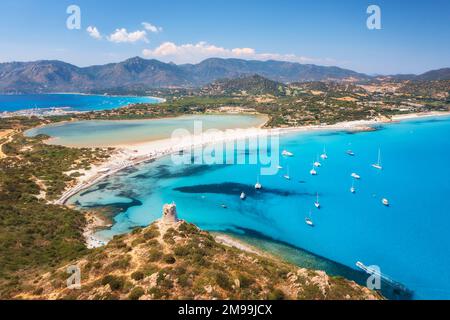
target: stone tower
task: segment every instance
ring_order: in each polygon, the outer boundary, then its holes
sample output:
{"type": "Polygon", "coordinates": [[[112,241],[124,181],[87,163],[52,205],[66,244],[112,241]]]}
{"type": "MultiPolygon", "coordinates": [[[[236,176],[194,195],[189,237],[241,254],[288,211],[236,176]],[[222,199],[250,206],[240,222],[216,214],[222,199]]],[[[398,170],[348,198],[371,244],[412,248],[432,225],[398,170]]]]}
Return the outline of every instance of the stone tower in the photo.
{"type": "Polygon", "coordinates": [[[176,204],[174,203],[170,204],[168,204],[164,205],[163,210],[162,222],[168,224],[174,224],[178,222],[178,217],[177,215],[176,204]]]}

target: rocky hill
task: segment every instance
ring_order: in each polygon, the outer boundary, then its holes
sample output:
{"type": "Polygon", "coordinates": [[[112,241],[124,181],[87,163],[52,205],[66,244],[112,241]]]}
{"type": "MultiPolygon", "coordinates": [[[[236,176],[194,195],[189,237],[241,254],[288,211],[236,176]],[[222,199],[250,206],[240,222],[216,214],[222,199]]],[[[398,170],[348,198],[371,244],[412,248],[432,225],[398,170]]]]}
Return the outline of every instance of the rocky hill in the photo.
{"type": "Polygon", "coordinates": [[[252,253],[218,243],[211,235],[184,221],[177,221],[175,205],[167,205],[164,209],[163,218],[144,229],[137,229],[129,235],[117,237],[105,247],[91,252],[84,258],[74,262],[81,270],[81,290],[69,290],[66,285],[68,265],[42,275],[34,275],[30,278],[27,291],[15,297],[25,299],[91,299],[95,300],[112,299],[380,299],[377,294],[345,279],[330,277],[323,272],[303,269],[265,255],[252,253]]]}
{"type": "Polygon", "coordinates": [[[443,69],[433,70],[425,73],[418,76],[414,78],[414,80],[421,81],[431,81],[446,80],[450,80],[450,68],[441,68],[443,69]]]}
{"type": "Polygon", "coordinates": [[[250,76],[245,76],[234,79],[229,79],[219,80],[203,88],[204,91],[211,95],[222,95],[226,96],[237,95],[264,95],[283,96],[286,92],[287,86],[281,82],[273,81],[258,75],[254,75],[250,76]]]}
{"type": "Polygon", "coordinates": [[[401,74],[389,76],[389,78],[400,81],[408,80],[417,82],[418,81],[433,81],[450,80],[450,68],[440,68],[442,69],[432,70],[419,75],[411,74],[401,74]]]}

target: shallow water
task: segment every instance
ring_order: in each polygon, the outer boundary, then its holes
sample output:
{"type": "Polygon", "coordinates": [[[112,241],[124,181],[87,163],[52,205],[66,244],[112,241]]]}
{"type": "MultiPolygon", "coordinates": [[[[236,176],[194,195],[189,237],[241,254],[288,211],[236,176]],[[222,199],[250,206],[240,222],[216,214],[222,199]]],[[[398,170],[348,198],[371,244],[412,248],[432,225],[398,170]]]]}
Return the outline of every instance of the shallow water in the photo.
{"type": "Polygon", "coordinates": [[[211,129],[223,130],[228,129],[258,127],[265,123],[266,118],[262,116],[252,115],[193,115],[173,118],[142,120],[96,121],[80,121],[54,124],[43,127],[31,129],[26,132],[26,135],[33,136],[40,134],[45,134],[54,138],[49,143],[74,147],[99,147],[114,146],[135,143],[140,143],[170,138],[175,129],[185,129],[194,134],[194,125],[196,122],[201,125],[203,131],[211,129]]]}
{"type": "MultiPolygon", "coordinates": [[[[71,200],[84,208],[111,205],[118,211],[113,228],[99,232],[99,236],[109,239],[114,235],[127,232],[134,227],[147,225],[160,217],[163,204],[175,201],[181,218],[196,224],[206,230],[231,232],[239,235],[271,239],[299,248],[347,267],[354,269],[357,261],[380,267],[382,273],[413,291],[415,299],[450,298],[450,240],[447,235],[450,228],[450,167],[450,118],[409,121],[380,127],[378,131],[353,134],[342,132],[317,132],[292,134],[282,137],[280,150],[287,149],[295,154],[294,158],[284,159],[282,165],[290,168],[291,181],[283,180],[283,170],[278,175],[260,177],[264,189],[258,193],[253,188],[260,168],[256,165],[189,165],[175,166],[168,157],[143,165],[110,178],[71,200]],[[309,175],[313,162],[322,151],[325,145],[329,157],[318,170],[318,177],[309,175]],[[361,180],[356,182],[356,194],[350,193],[352,171],[361,174],[361,180]],[[382,152],[383,171],[370,167],[376,161],[379,147],[382,152]],[[315,228],[308,227],[304,222],[311,211],[315,228]],[[317,191],[320,195],[321,209],[317,210],[314,206],[317,191]],[[391,207],[384,207],[380,200],[385,197],[391,201],[391,207]],[[247,201],[241,201],[238,197],[243,190],[247,193],[247,201]],[[357,155],[352,158],[345,153],[351,148],[357,155]],[[220,204],[226,204],[229,208],[223,209],[220,204]]],[[[286,253],[294,262],[299,252],[294,250],[286,253]]],[[[247,150],[235,150],[247,153],[254,152],[247,150]]]]}

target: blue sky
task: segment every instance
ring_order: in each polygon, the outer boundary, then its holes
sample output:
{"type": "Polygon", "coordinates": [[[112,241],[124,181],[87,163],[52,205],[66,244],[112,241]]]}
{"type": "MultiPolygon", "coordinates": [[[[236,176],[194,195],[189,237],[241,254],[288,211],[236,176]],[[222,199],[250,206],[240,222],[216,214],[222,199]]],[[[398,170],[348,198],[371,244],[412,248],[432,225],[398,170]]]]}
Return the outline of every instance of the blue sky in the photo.
{"type": "Polygon", "coordinates": [[[252,59],[277,59],[324,65],[335,65],[371,74],[420,73],[432,69],[450,66],[450,0],[413,1],[393,0],[385,1],[347,0],[343,1],[331,0],[276,0],[125,0],[70,0],[1,0],[0,5],[0,62],[46,59],[59,59],[81,66],[121,61],[133,56],[140,56],[178,63],[195,62],[213,56],[252,59]],[[366,10],[370,4],[380,5],[382,30],[369,30],[366,26],[367,15],[366,10]],[[81,30],[70,30],[66,29],[67,7],[73,3],[81,8],[81,30]]]}

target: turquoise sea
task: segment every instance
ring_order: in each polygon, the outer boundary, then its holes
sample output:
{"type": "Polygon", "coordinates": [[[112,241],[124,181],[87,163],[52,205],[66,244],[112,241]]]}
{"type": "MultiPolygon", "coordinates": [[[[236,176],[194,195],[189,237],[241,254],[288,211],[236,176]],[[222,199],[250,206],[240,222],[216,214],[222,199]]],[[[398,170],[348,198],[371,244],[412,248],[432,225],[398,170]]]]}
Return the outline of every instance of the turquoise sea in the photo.
{"type": "Polygon", "coordinates": [[[80,94],[25,94],[23,95],[0,95],[0,112],[6,111],[11,112],[37,108],[43,109],[48,108],[63,108],[67,107],[75,111],[87,111],[108,110],[136,103],[155,103],[160,100],[156,98],[146,97],[120,96],[88,95],[80,94]]]}
{"type": "MultiPolygon", "coordinates": [[[[320,131],[282,136],[280,150],[286,149],[294,153],[294,157],[282,159],[282,166],[290,168],[291,181],[282,178],[286,171],[281,170],[277,175],[260,177],[263,189],[257,192],[254,187],[259,170],[259,165],[176,165],[167,157],[129,169],[107,179],[76,196],[71,201],[82,208],[109,207],[115,214],[115,225],[109,230],[100,231],[99,235],[106,239],[128,231],[137,226],[145,226],[160,217],[163,204],[176,201],[180,217],[207,230],[232,233],[266,248],[271,248],[297,264],[324,269],[332,274],[343,275],[363,283],[364,275],[355,265],[358,260],[367,265],[378,265],[385,276],[403,285],[411,291],[413,299],[450,299],[450,239],[447,234],[450,229],[450,141],[450,117],[406,121],[398,124],[381,125],[376,132],[351,133],[336,131],[320,131]],[[309,175],[313,160],[322,153],[325,146],[329,157],[323,161],[317,176],[309,175]],[[356,194],[350,193],[352,171],[358,173],[362,178],[355,183],[356,194]],[[370,166],[377,161],[379,147],[381,149],[383,170],[377,170],[370,166]],[[319,211],[313,206],[318,191],[322,207],[319,211]],[[315,227],[304,224],[311,211],[315,227]],[[390,199],[390,207],[385,207],[380,201],[384,198],[390,199]],[[239,197],[242,190],[249,196],[242,202],[239,197]],[[350,149],[356,153],[353,158],[345,152],[350,149]]],[[[256,150],[236,149],[236,153],[250,154],[256,150]]]]}

